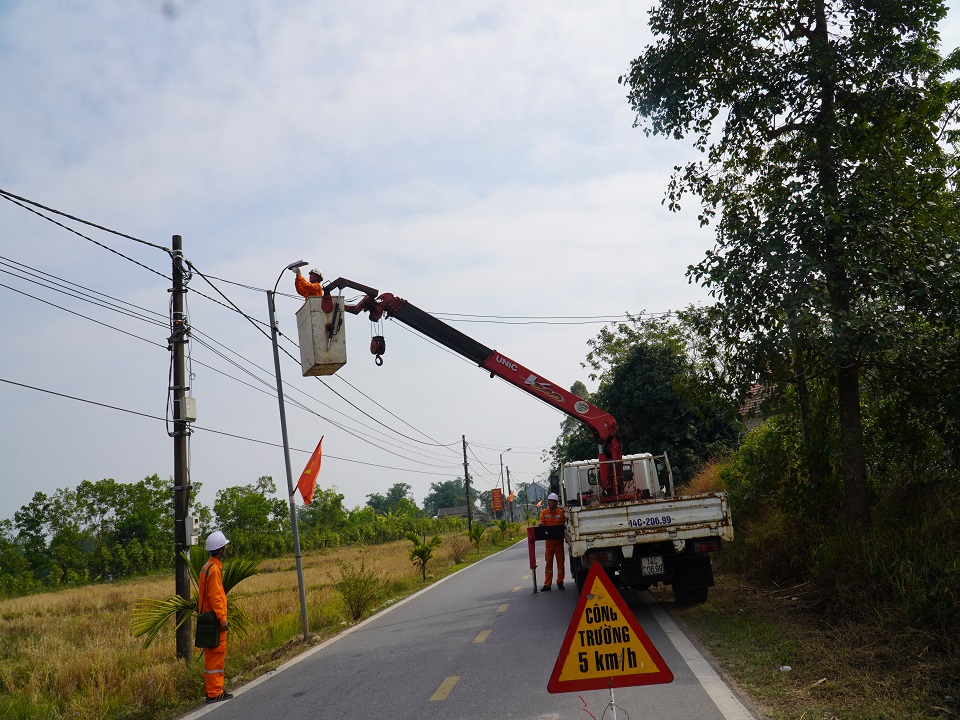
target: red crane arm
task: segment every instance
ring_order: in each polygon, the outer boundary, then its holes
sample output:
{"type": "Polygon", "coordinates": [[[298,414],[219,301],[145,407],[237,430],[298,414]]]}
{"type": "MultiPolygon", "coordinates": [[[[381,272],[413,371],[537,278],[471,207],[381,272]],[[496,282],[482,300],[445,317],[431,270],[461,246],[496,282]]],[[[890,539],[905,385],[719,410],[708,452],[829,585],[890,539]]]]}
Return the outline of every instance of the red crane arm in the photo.
{"type": "Polygon", "coordinates": [[[353,314],[367,312],[371,321],[376,322],[385,315],[401,322],[462,356],[474,361],[493,376],[497,376],[525,392],[553,406],[582,423],[590,430],[598,445],[600,468],[601,500],[609,502],[622,499],[622,466],[618,461],[622,459],[622,450],[616,421],[613,416],[578,396],[559,387],[515,361],[500,353],[487,347],[405,300],[390,293],[378,294],[376,289],[343,278],[339,278],[325,286],[324,309],[328,313],[333,307],[331,289],[355,289],[365,294],[356,304],[344,306],[344,310],[353,314]]]}

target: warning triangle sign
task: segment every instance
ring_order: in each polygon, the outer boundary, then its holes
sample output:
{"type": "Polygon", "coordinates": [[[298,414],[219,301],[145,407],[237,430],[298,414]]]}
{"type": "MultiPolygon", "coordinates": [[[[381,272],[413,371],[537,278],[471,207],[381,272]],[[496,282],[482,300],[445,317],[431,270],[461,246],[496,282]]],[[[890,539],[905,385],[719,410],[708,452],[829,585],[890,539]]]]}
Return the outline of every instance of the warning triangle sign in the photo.
{"type": "Polygon", "coordinates": [[[652,684],[671,683],[674,676],[599,563],[594,563],[589,571],[547,687],[549,693],[558,693],[652,684]]]}

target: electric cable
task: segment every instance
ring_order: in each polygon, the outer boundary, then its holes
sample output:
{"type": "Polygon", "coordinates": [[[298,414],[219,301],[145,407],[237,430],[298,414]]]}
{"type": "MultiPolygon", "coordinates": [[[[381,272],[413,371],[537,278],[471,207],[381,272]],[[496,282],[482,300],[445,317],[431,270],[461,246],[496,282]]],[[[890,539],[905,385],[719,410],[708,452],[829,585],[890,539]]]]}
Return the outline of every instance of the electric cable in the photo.
{"type": "Polygon", "coordinates": [[[86,220],[82,219],[43,205],[37,202],[16,195],[0,188],[0,194],[9,200],[14,199],[43,209],[47,211],[124,238],[164,251],[168,253],[172,253],[172,249],[151,243],[127,234],[119,232],[86,220]]]}
{"type": "MultiPolygon", "coordinates": [[[[166,421],[165,417],[149,414],[87,399],[15,381],[0,377],[1,382],[55,396],[101,407],[160,421],[166,421]]],[[[418,468],[408,469],[384,465],[351,459],[325,453],[323,457],[351,463],[376,467],[404,472],[410,472],[428,475],[447,476],[451,473],[432,472],[418,468]]],[[[235,438],[258,444],[266,445],[279,448],[284,446],[279,444],[201,426],[194,425],[193,429],[235,438]]],[[[313,449],[304,449],[291,447],[290,450],[312,455],[313,449]]]]}
{"type": "MultiPolygon", "coordinates": [[[[149,317],[115,304],[101,300],[70,288],[59,287],[47,280],[32,278],[19,273],[24,272],[14,268],[13,272],[0,266],[0,273],[6,274],[17,279],[25,281],[44,289],[54,291],[72,298],[86,302],[102,309],[110,310],[134,319],[161,326],[166,326],[164,321],[149,317]]],[[[0,261],[0,265],[6,264],[0,261]]]]}
{"type": "Polygon", "coordinates": [[[37,274],[37,280],[29,280],[34,283],[42,280],[55,289],[49,278],[62,282],[88,293],[111,301],[115,304],[126,306],[146,315],[153,315],[160,319],[165,324],[167,318],[164,314],[109,295],[61,277],[4,256],[0,256],[0,263],[5,265],[25,274],[29,271],[37,274]]]}
{"type": "Polygon", "coordinates": [[[166,345],[161,344],[104,322],[100,321],[78,312],[49,301],[30,294],[26,292],[2,283],[0,283],[0,287],[2,287],[71,314],[83,318],[102,326],[130,336],[153,345],[166,349],[166,345]]]}
{"type": "MultiPolygon", "coordinates": [[[[26,205],[12,198],[18,197],[0,190],[0,196],[12,203],[72,233],[153,273],[170,281],[171,278],[148,266],[78,231],[53,219],[26,205]]],[[[169,249],[130,237],[133,239],[155,248],[163,250],[169,254],[173,252],[169,249]]],[[[57,212],[57,214],[66,215],[52,210],[50,212],[57,212]]]]}

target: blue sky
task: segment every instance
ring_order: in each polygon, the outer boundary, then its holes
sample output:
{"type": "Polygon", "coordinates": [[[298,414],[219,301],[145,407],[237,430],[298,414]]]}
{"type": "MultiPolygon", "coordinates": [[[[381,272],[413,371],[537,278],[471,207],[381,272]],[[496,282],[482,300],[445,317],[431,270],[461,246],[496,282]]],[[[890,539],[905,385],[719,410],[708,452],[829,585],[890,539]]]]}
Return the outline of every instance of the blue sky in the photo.
{"type": "MultiPolygon", "coordinates": [[[[343,276],[403,297],[429,312],[495,316],[588,316],[674,309],[709,299],[684,274],[712,246],[712,230],[698,227],[694,203],[677,215],[660,205],[671,169],[690,155],[688,144],[647,137],[637,129],[617,78],[649,40],[644,4],[607,0],[589,2],[276,2],[167,0],[72,2],[0,2],[0,133],[0,188],[166,247],[180,233],[186,255],[203,273],[260,288],[271,288],[285,265],[301,257],[322,268],[327,279],[343,276]]],[[[361,316],[347,321],[349,360],[342,377],[403,421],[397,420],[336,378],[329,384],[377,419],[366,418],[288,361],[283,368],[286,390],[329,418],[396,444],[380,449],[310,413],[287,408],[295,475],[321,434],[327,456],[318,484],[338,487],[351,507],[398,482],[408,482],[420,502],[432,483],[461,475],[458,441],[466,434],[477,487],[488,490],[498,478],[500,450],[517,483],[534,480],[545,470],[538,451],[554,441],[564,416],[387,321],[385,365],[378,369],[367,351],[371,324],[361,316]],[[406,440],[381,425],[452,446],[448,450],[406,440]]],[[[0,378],[150,414],[164,415],[169,357],[165,328],[100,310],[7,274],[0,274],[4,345],[0,378]],[[142,336],[147,343],[107,328],[104,322],[142,336]],[[94,317],[93,323],[51,305],[94,317]]],[[[106,477],[130,483],[150,474],[172,475],[172,446],[162,423],[0,383],[0,518],[8,518],[34,494],[106,477]]],[[[0,256],[165,315],[170,282],[4,201],[0,206],[0,256]]],[[[280,439],[276,399],[221,374],[260,383],[195,342],[192,388],[202,426],[278,444],[280,439]]],[[[580,364],[600,326],[484,323],[456,323],[458,328],[564,387],[588,377],[580,364]]],[[[209,506],[217,489],[269,475],[284,488],[282,452],[278,449],[198,430],[191,441],[192,476],[209,506]]],[[[268,372],[245,366],[268,381],[273,370],[270,343],[245,320],[194,293],[189,305],[192,326],[268,372]]],[[[161,273],[169,274],[169,258],[157,250],[87,228],[80,231],[161,273]]],[[[254,319],[266,321],[265,293],[222,283],[217,286],[254,319]]],[[[278,299],[281,329],[295,336],[296,298],[278,299]]],[[[191,288],[216,294],[195,276],[191,288]]]]}

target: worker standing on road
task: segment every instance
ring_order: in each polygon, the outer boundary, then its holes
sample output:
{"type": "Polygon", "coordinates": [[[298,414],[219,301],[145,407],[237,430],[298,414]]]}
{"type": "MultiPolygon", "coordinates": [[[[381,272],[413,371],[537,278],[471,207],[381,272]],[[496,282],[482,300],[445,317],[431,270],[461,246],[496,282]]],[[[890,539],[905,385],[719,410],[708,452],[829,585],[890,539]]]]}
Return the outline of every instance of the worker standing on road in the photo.
{"type": "Polygon", "coordinates": [[[298,266],[295,270],[296,275],[295,282],[295,288],[298,294],[304,297],[323,297],[324,290],[321,284],[323,279],[320,271],[316,268],[311,269],[308,274],[308,279],[304,279],[298,266]]]}
{"type": "MultiPolygon", "coordinates": [[[[560,590],[564,589],[565,568],[563,539],[547,539],[545,543],[545,571],[544,584],[540,591],[551,591],[551,586],[553,579],[553,563],[555,558],[557,567],[557,586],[560,590]]],[[[541,511],[539,516],[538,525],[545,526],[564,526],[564,512],[558,505],[559,499],[556,493],[549,493],[547,500],[547,508],[541,511]]]]}
{"type": "Polygon", "coordinates": [[[222,579],[222,561],[225,555],[225,547],[229,542],[221,531],[213,531],[206,540],[206,550],[210,553],[210,558],[200,571],[198,592],[200,607],[205,611],[213,610],[220,623],[220,644],[215,648],[204,649],[205,679],[205,690],[207,703],[229,700],[233,695],[224,691],[225,658],[226,650],[226,637],[228,626],[227,601],[222,579]]]}

